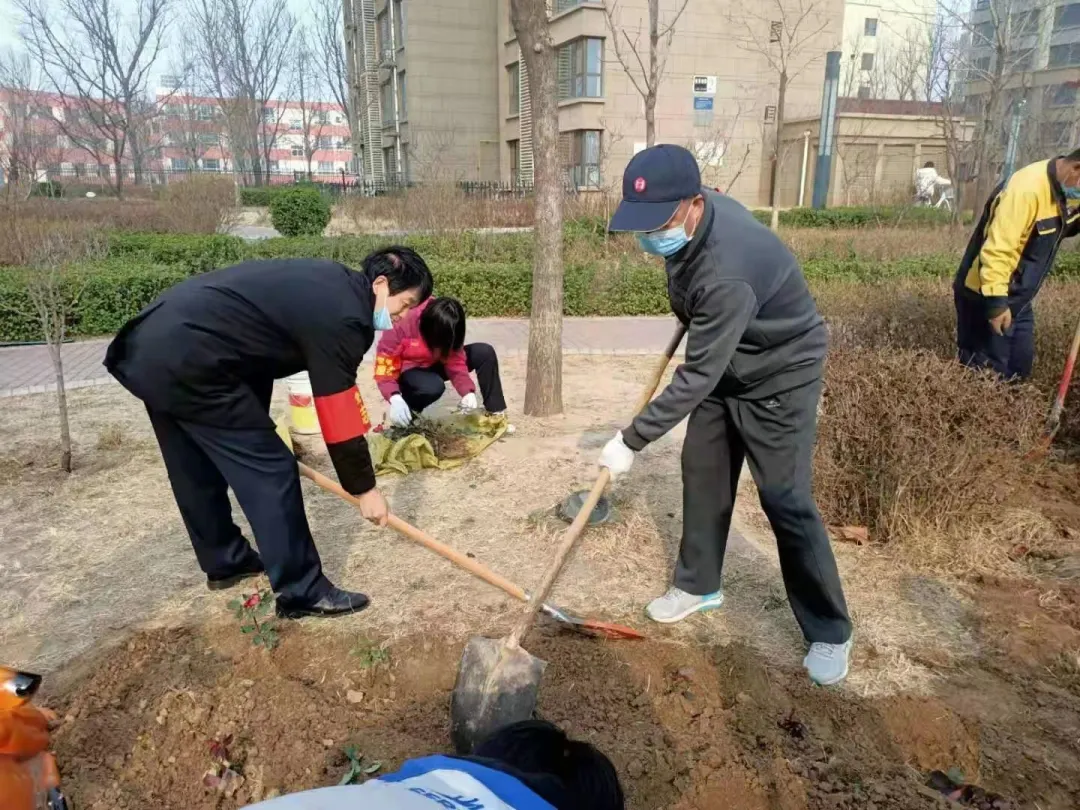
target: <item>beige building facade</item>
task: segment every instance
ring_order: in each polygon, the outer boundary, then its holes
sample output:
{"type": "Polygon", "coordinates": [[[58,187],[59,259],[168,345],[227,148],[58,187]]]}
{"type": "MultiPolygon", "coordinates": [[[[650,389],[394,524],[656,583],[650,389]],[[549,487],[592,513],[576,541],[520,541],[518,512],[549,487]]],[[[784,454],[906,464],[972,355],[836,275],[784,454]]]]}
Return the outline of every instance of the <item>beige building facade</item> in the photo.
{"type": "MultiPolygon", "coordinates": [[[[528,185],[531,181],[531,145],[527,79],[509,17],[509,0],[352,0],[352,8],[363,10],[366,3],[374,20],[376,59],[357,57],[355,64],[377,64],[377,76],[359,69],[353,86],[379,87],[358,103],[359,114],[379,123],[360,139],[370,175],[411,182],[492,182],[528,185]]],[[[660,55],[665,67],[656,94],[656,141],[685,145],[697,154],[707,183],[721,188],[751,206],[768,202],[770,148],[775,139],[780,63],[786,63],[791,77],[786,94],[785,119],[809,119],[820,112],[826,52],[841,48],[844,0],[689,0],[669,38],[661,37],[660,55]],[[801,19],[801,30],[783,31],[784,20],[801,19]],[[811,6],[808,16],[797,12],[811,6]]],[[[644,81],[637,55],[648,65],[648,0],[622,0],[616,4],[582,0],[550,0],[550,23],[559,66],[560,150],[568,189],[619,193],[622,171],[631,156],[645,146],[644,81]]],[[[669,24],[683,2],[661,0],[661,29],[669,24]]],[[[355,49],[365,47],[357,35],[355,49]]]]}
{"type": "MultiPolygon", "coordinates": [[[[959,142],[970,142],[975,126],[973,122],[956,119],[946,126],[943,104],[842,98],[838,105],[835,146],[828,206],[910,203],[914,196],[915,172],[930,160],[947,177],[949,143],[945,136],[946,131],[959,142]]],[[[781,207],[809,205],[814,181],[818,146],[819,118],[786,121],[782,137],[784,158],[778,184],[778,200],[781,207]]]]}

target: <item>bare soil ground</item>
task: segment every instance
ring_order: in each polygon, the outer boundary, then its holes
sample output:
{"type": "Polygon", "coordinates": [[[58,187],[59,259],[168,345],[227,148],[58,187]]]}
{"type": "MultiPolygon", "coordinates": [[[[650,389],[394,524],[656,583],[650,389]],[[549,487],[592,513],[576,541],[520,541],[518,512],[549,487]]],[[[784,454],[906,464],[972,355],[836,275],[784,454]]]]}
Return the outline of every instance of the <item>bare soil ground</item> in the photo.
{"type": "MultiPolygon", "coordinates": [[[[4,400],[0,420],[0,516],[4,553],[0,566],[0,649],[5,662],[50,673],[45,701],[66,717],[55,742],[67,786],[79,808],[233,808],[265,795],[333,783],[345,772],[345,744],[392,769],[406,757],[447,749],[447,701],[463,640],[476,633],[503,634],[515,604],[422,549],[363,523],[351,507],[305,484],[309,516],[329,576],[373,596],[372,608],[353,618],[285,624],[281,647],[269,654],[249,646],[224,606],[235,594],[209,594],[194,560],[141,407],[117,386],[73,392],[76,473],[65,479],[55,468],[53,401],[47,395],[4,400]],[[245,782],[228,798],[204,788],[200,779],[212,763],[208,743],[228,737],[245,782]]],[[[747,482],[728,553],[725,610],[669,627],[648,626],[649,642],[598,642],[541,631],[528,647],[550,661],[540,712],[614,757],[634,808],[921,808],[942,804],[923,786],[929,770],[949,770],[1002,795],[998,807],[1069,808],[1080,805],[1080,574],[1064,551],[1023,573],[964,580],[912,570],[881,546],[836,545],[857,630],[853,673],[842,689],[811,689],[799,666],[804,646],[785,599],[770,535],[747,482]]],[[[513,417],[519,431],[459,470],[385,480],[383,487],[399,515],[529,587],[539,576],[558,529],[550,510],[567,493],[589,485],[596,455],[648,374],[649,359],[571,358],[564,365],[566,416],[540,420],[513,417]]],[[[680,532],[679,434],[648,450],[616,493],[617,521],[584,536],[552,599],[570,608],[643,627],[642,605],[666,587],[680,532]]],[[[512,414],[524,388],[522,359],[503,363],[512,414]]],[[[1076,545],[1075,509],[1057,510],[1064,544],[1076,545]]],[[[1075,490],[1055,483],[1046,489],[1048,505],[1074,498],[1075,490]]],[[[361,377],[366,401],[378,401],[368,378],[361,377]]]]}

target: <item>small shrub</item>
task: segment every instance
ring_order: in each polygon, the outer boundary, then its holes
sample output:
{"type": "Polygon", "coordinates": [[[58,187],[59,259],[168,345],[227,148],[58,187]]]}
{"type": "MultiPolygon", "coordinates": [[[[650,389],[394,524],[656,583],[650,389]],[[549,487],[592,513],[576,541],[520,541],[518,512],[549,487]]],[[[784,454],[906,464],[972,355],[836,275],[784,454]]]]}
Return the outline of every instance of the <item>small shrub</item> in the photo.
{"type": "Polygon", "coordinates": [[[181,181],[170,183],[161,193],[159,205],[160,215],[171,224],[170,230],[181,233],[215,234],[232,223],[237,209],[235,182],[229,176],[193,175],[181,181]]]}
{"type": "Polygon", "coordinates": [[[59,181],[52,180],[48,181],[35,183],[31,190],[31,197],[59,198],[63,196],[63,186],[59,181]]]}
{"type": "Polygon", "coordinates": [[[331,220],[331,206],[317,189],[297,186],[278,193],[271,199],[270,206],[271,223],[278,232],[287,237],[308,236],[320,236],[331,220]]]}

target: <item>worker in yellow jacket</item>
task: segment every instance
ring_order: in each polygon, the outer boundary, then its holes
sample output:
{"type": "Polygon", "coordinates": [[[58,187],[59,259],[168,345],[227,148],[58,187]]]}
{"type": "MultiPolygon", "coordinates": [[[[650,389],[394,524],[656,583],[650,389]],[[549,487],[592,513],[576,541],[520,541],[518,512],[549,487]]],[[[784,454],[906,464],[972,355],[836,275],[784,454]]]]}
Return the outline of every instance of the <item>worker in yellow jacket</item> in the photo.
{"type": "Polygon", "coordinates": [[[974,231],[954,281],[954,293],[957,316],[957,340],[960,361],[971,368],[990,368],[1006,380],[1029,378],[1034,358],[1034,328],[1033,299],[1049,272],[1062,240],[1080,233],[1080,148],[1068,155],[1027,165],[994,190],[974,231]]]}

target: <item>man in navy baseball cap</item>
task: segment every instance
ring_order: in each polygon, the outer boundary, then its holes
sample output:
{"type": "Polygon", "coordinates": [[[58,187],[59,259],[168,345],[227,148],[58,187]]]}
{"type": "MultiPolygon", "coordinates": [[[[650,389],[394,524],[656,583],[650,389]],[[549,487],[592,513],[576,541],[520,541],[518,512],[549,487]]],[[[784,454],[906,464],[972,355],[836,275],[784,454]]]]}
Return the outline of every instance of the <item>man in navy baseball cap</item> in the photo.
{"type": "Polygon", "coordinates": [[[688,328],[685,358],[670,383],[636,418],[605,445],[599,463],[616,477],[629,471],[637,453],[689,417],[682,453],[683,491],[683,533],[672,588],[646,606],[646,614],[657,622],[669,623],[723,605],[722,569],[741,467],[746,459],[774,533],[789,601],[809,645],[804,664],[812,681],[826,686],[847,676],[852,632],[833,552],[813,498],[811,473],[817,412],[827,340],[825,327],[796,260],[781,240],[733,198],[702,187],[700,173],[692,153],[676,145],[657,145],[635,155],[624,172],[623,198],[610,224],[610,230],[634,232],[643,250],[664,257],[672,313],[688,328]]]}

